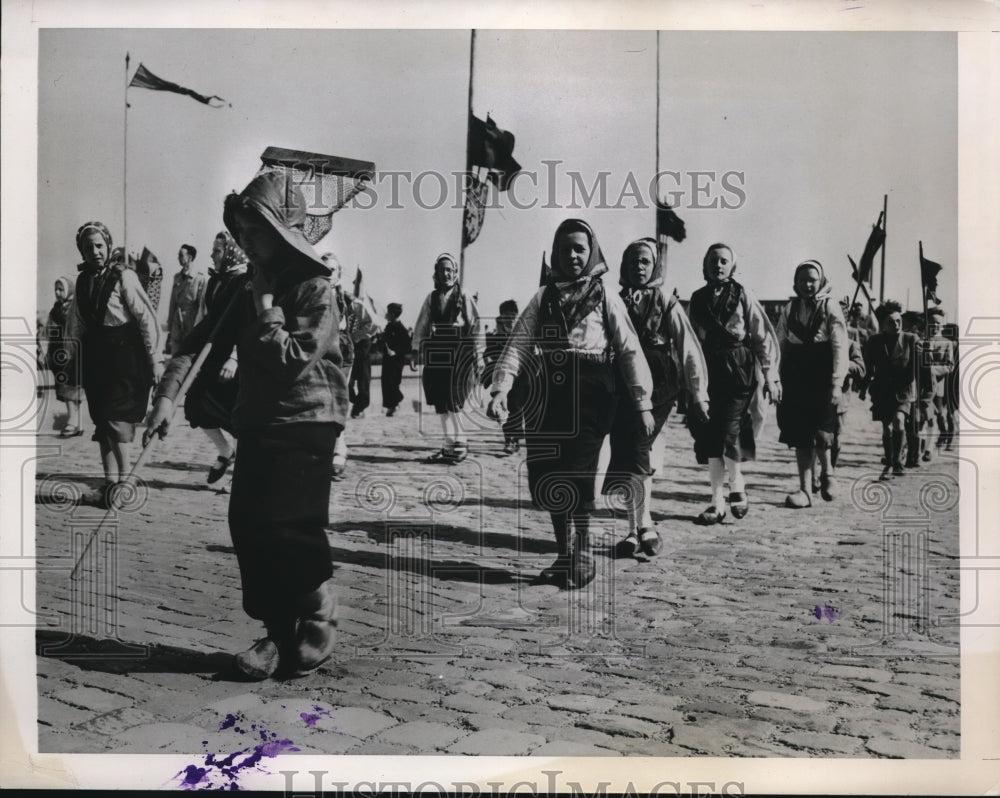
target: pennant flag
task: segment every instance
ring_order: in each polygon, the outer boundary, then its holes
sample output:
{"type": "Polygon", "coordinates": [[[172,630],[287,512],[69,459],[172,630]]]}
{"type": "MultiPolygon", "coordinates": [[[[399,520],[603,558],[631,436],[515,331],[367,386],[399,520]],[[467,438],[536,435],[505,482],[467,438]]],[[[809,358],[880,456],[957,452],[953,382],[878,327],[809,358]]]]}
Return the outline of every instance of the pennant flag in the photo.
{"type": "Polygon", "coordinates": [[[466,198],[464,210],[463,231],[463,248],[468,246],[476,240],[481,231],[485,215],[485,207],[488,197],[488,190],[489,184],[478,179],[475,175],[469,174],[468,177],[470,181],[466,193],[466,198]]]}
{"type": "Polygon", "coordinates": [[[941,305],[941,300],[937,297],[936,293],[938,289],[938,274],[943,268],[940,264],[924,258],[921,244],[920,261],[921,282],[925,298],[933,302],[937,305],[941,305]]]}
{"type": "Polygon", "coordinates": [[[507,190],[513,177],[521,170],[521,166],[512,156],[515,138],[512,133],[500,129],[488,114],[485,122],[470,113],[467,145],[469,162],[467,167],[479,166],[489,170],[488,179],[497,185],[498,190],[503,191],[507,190]]]}
{"type": "Polygon", "coordinates": [[[658,200],[656,203],[656,229],[658,238],[667,237],[671,238],[680,244],[686,237],[686,232],[685,223],[681,220],[667,203],[658,200]]]}
{"type": "Polygon", "coordinates": [[[206,96],[174,83],[161,79],[148,70],[141,62],[128,86],[159,91],[167,91],[188,96],[202,103],[214,108],[220,108],[226,105],[225,99],[215,95],[206,96]]]}
{"type": "Polygon", "coordinates": [[[860,281],[868,282],[871,278],[875,256],[885,241],[885,231],[882,226],[883,216],[880,212],[879,220],[873,227],[865,246],[861,259],[859,269],[859,277],[860,281]]]}
{"type": "Polygon", "coordinates": [[[545,253],[543,250],[541,262],[541,269],[539,283],[539,287],[547,284],[549,277],[549,268],[546,259],[545,253]]]}

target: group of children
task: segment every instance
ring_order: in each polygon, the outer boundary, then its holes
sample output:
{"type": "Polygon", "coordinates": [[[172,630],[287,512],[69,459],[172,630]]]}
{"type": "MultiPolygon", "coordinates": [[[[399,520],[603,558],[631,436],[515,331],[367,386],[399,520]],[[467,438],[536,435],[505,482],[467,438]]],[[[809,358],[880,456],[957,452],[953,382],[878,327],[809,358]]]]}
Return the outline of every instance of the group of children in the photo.
{"type": "MultiPolygon", "coordinates": [[[[390,305],[384,337],[383,394],[388,416],[402,400],[398,381],[412,351],[423,361],[423,392],[441,419],[444,444],[428,461],[453,465],[469,454],[460,416],[477,379],[490,388],[489,414],[504,423],[505,455],[525,441],[530,498],[550,516],[558,556],[538,579],[577,589],[595,578],[589,532],[602,441],[610,436],[611,459],[602,491],[623,494],[629,529],[617,548],[621,556],[656,556],[664,545],[651,521],[651,447],[682,393],[697,461],[708,465],[711,501],[697,521],[709,525],[748,514],[750,502],[740,464],[753,458],[765,400],[777,403],[780,440],[795,449],[799,486],[785,501],[790,508],[808,508],[815,488],[829,502],[836,494],[833,476],[847,385],[865,369],[860,392],[871,391],[874,417],[883,423],[887,474],[903,472],[901,456],[908,419],[913,413],[920,341],[900,329],[899,306],[887,302],[880,309],[881,332],[866,341],[863,367],[853,357],[847,327],[818,261],[804,261],[794,270],[794,294],[773,328],[759,302],[737,279],[733,248],[714,243],[703,256],[705,286],[694,292],[687,313],[676,296],[663,291],[663,258],[656,240],[647,237],[630,243],[621,256],[618,293],[606,290],[603,276],[609,269],[593,229],[583,220],[567,219],[555,230],[549,275],[521,312],[506,302],[489,352],[474,303],[461,289],[456,259],[445,252],[434,261],[434,289],[423,303],[411,345],[398,304],[390,305]]],[[[267,635],[234,660],[247,678],[309,672],[326,660],[334,649],[336,613],[326,528],[335,455],[349,412],[344,344],[346,307],[333,257],[319,257],[303,236],[304,198],[282,173],[270,171],[224,201],[225,230],[216,237],[204,317],[179,346],[162,379],[156,318],[133,272],[110,264],[111,235],[101,223],[88,222],[76,234],[83,261],[77,281],[60,280],[57,306],[67,321],[61,365],[78,358],[107,482],[107,507],[128,465],[127,446],[146,413],[151,388],[158,384],[144,439],[166,434],[180,389],[191,374],[184,412],[191,425],[238,436],[228,516],[248,615],[263,622],[267,635]],[[209,353],[192,375],[199,354],[209,353]]],[[[924,402],[927,414],[945,406],[942,385],[955,357],[934,335],[926,348],[934,383],[924,402]]]]}

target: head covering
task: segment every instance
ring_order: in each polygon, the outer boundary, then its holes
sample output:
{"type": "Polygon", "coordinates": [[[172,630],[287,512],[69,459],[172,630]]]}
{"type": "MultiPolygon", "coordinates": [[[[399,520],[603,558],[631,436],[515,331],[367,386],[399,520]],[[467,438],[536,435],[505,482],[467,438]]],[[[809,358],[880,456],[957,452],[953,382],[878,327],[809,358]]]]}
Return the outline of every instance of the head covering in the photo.
{"type": "MultiPolygon", "coordinates": [[[[221,274],[229,272],[236,272],[245,271],[247,266],[248,261],[246,255],[236,242],[232,235],[227,231],[221,231],[216,235],[216,240],[223,240],[223,252],[217,272],[221,274]]],[[[212,268],[208,271],[213,272],[212,268]]]]}
{"type": "Polygon", "coordinates": [[[591,227],[584,221],[577,219],[566,219],[558,226],[554,236],[549,273],[549,282],[560,286],[564,286],[581,281],[588,281],[605,273],[608,269],[605,259],[591,227]],[[564,235],[577,232],[581,232],[588,236],[590,247],[590,253],[588,261],[579,276],[574,276],[564,272],[560,259],[558,246],[560,238],[564,235]]]}
{"type": "Polygon", "coordinates": [[[656,240],[650,237],[644,237],[634,241],[627,246],[623,253],[621,262],[619,283],[624,287],[631,288],[654,288],[662,285],[663,281],[662,267],[659,257],[659,248],[656,240]],[[649,249],[652,256],[653,266],[649,279],[642,285],[638,285],[633,282],[626,266],[628,254],[643,248],[649,249]]]}
{"type": "Polygon", "coordinates": [[[710,253],[714,250],[723,248],[728,250],[732,257],[732,267],[728,277],[719,282],[723,283],[733,280],[736,268],[736,256],[734,251],[730,245],[722,242],[716,242],[708,247],[703,258],[703,275],[708,282],[715,282],[715,279],[709,277],[706,272],[707,268],[707,259],[710,253]]]}
{"type": "Polygon", "coordinates": [[[108,229],[103,223],[96,221],[91,221],[83,224],[78,230],[76,234],[76,244],[79,252],[83,257],[83,240],[89,233],[96,232],[103,237],[109,256],[112,250],[112,238],[108,229]]]}
{"type": "Polygon", "coordinates": [[[227,228],[239,243],[238,215],[243,214],[256,215],[272,228],[298,257],[299,262],[324,276],[330,276],[330,270],[307,241],[303,232],[306,219],[306,201],[301,191],[285,170],[274,170],[257,175],[239,195],[232,193],[225,198],[223,219],[227,228]]]}
{"type": "Polygon", "coordinates": [[[793,287],[796,295],[803,299],[807,299],[818,302],[831,294],[831,289],[826,279],[823,267],[817,260],[806,260],[797,265],[794,272],[793,283],[793,287]],[[819,275],[820,280],[814,297],[806,297],[799,293],[798,284],[799,274],[806,269],[815,269],[819,275]]]}
{"type": "Polygon", "coordinates": [[[457,272],[458,268],[458,261],[449,253],[445,252],[438,255],[435,260],[434,269],[434,285],[437,290],[445,290],[453,285],[457,283],[457,274],[455,282],[448,284],[439,279],[437,265],[443,261],[449,262],[454,265],[457,272]]]}
{"type": "Polygon", "coordinates": [[[75,292],[75,284],[76,280],[75,276],[61,275],[55,279],[54,284],[62,284],[65,293],[64,302],[71,300],[75,292]]]}

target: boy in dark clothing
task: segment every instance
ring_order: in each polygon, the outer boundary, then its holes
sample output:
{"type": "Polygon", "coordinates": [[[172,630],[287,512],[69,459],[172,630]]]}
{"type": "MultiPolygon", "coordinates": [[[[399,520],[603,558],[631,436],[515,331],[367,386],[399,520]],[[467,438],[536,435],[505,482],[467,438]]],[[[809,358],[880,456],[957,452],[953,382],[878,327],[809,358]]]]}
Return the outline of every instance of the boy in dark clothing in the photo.
{"type": "Polygon", "coordinates": [[[403,307],[398,303],[388,303],[386,317],[387,324],[381,336],[383,351],[381,378],[382,397],[386,416],[393,416],[404,397],[400,389],[403,371],[411,350],[411,337],[405,326],[399,320],[403,307]]]}

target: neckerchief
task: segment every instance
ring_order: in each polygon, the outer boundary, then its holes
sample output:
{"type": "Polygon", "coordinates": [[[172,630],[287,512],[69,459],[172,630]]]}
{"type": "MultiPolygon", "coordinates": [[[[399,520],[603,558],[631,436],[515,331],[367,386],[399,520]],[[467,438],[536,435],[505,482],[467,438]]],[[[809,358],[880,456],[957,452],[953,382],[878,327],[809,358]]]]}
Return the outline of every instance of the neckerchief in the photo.
{"type": "Polygon", "coordinates": [[[705,330],[709,341],[737,343],[744,340],[746,336],[737,336],[725,326],[743,300],[744,291],[741,285],[734,280],[730,279],[723,282],[720,293],[715,295],[712,285],[707,285],[693,293],[691,304],[691,312],[700,327],[705,330]]]}

